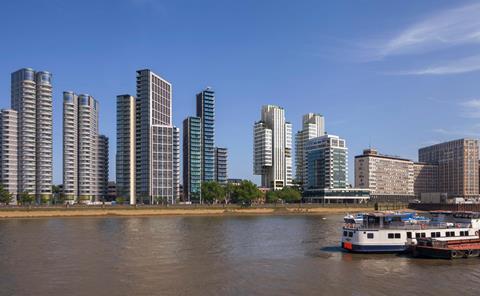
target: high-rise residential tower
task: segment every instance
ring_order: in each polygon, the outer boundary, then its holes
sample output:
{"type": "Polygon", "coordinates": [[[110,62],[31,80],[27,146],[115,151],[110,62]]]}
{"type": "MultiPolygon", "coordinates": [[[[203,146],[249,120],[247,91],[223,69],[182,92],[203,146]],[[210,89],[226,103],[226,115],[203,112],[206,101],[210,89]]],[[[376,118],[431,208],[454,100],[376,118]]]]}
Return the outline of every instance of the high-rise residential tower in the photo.
{"type": "Polygon", "coordinates": [[[210,88],[208,87],[196,95],[197,105],[197,117],[201,119],[202,139],[202,181],[215,181],[215,92],[210,88]]]}
{"type": "Polygon", "coordinates": [[[98,195],[100,200],[104,201],[108,198],[109,172],[109,139],[104,135],[100,135],[98,138],[98,151],[97,155],[98,165],[98,195]]]}
{"type": "Polygon", "coordinates": [[[228,165],[227,161],[228,157],[228,152],[227,148],[223,148],[217,147],[215,149],[215,171],[216,181],[221,184],[227,184],[228,176],[228,165]]]}
{"type": "Polygon", "coordinates": [[[451,197],[479,197],[479,153],[478,140],[472,139],[460,139],[426,147],[419,149],[419,161],[425,163],[438,165],[438,191],[446,194],[451,197]]]}
{"type": "Polygon", "coordinates": [[[285,186],[291,186],[292,182],[291,139],[291,124],[285,121],[285,112],[283,108],[272,105],[266,105],[262,107],[261,120],[254,124],[254,174],[262,176],[262,186],[274,189],[281,189],[285,186]]]}
{"type": "Polygon", "coordinates": [[[77,95],[70,91],[63,93],[63,135],[64,139],[63,146],[63,181],[65,198],[69,202],[85,202],[98,200],[99,190],[98,156],[99,148],[98,143],[99,139],[98,128],[98,112],[99,104],[92,96],[85,94],[77,95]]]}
{"type": "Polygon", "coordinates": [[[175,203],[178,197],[179,187],[179,151],[178,147],[179,137],[179,130],[172,125],[172,87],[170,83],[148,69],[137,71],[136,125],[136,194],[143,202],[156,203],[164,202],[175,203]]]}
{"type": "Polygon", "coordinates": [[[131,205],[136,204],[136,143],[136,114],[135,97],[128,95],[117,95],[117,118],[116,143],[117,147],[116,162],[116,188],[118,196],[129,200],[131,205]]]}
{"type": "Polygon", "coordinates": [[[18,115],[15,110],[7,109],[2,109],[0,112],[0,184],[3,185],[4,189],[11,193],[16,200],[18,193],[18,140],[17,142],[18,134],[18,115]]]}
{"type": "Polygon", "coordinates": [[[306,142],[310,139],[323,136],[325,133],[325,127],[324,118],[321,114],[309,113],[304,115],[302,119],[302,129],[298,131],[295,137],[295,151],[296,173],[296,180],[302,187],[307,181],[306,163],[305,146],[306,142]]]}
{"type": "Polygon", "coordinates": [[[192,201],[199,202],[201,198],[202,168],[202,122],[200,117],[187,117],[183,123],[183,193],[185,201],[192,201]]]}
{"type": "Polygon", "coordinates": [[[12,109],[17,111],[18,119],[18,192],[28,192],[35,195],[37,200],[51,197],[52,188],[52,85],[51,81],[52,75],[48,72],[41,71],[37,72],[29,68],[23,68],[11,74],[11,101],[12,109]]]}

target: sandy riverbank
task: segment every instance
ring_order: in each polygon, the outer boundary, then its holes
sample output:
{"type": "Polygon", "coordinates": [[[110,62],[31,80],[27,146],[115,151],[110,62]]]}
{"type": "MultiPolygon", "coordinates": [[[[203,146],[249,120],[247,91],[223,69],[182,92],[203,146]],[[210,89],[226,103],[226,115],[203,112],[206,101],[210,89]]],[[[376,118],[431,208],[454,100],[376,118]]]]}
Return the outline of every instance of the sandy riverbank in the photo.
{"type": "Polygon", "coordinates": [[[31,209],[25,208],[0,209],[0,218],[31,218],[54,217],[87,217],[130,216],[203,216],[254,215],[314,215],[337,214],[371,211],[373,209],[358,207],[340,207],[336,208],[330,207],[289,207],[267,208],[258,207],[244,208],[113,208],[44,208],[46,209],[38,208],[31,209]]]}

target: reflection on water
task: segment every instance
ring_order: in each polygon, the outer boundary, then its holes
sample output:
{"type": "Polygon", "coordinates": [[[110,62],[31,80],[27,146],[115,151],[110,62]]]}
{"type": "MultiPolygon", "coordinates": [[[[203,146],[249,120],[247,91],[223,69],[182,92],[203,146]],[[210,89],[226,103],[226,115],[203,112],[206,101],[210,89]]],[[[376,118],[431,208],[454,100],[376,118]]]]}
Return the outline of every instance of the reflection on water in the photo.
{"type": "Polygon", "coordinates": [[[394,254],[367,255],[345,253],[338,247],[342,216],[327,216],[325,220],[316,216],[246,216],[242,217],[149,217],[127,218],[69,218],[0,220],[0,272],[1,278],[0,295],[228,295],[402,295],[406,293],[428,295],[450,295],[454,294],[475,295],[480,285],[480,259],[458,260],[453,261],[416,259],[394,254]]]}

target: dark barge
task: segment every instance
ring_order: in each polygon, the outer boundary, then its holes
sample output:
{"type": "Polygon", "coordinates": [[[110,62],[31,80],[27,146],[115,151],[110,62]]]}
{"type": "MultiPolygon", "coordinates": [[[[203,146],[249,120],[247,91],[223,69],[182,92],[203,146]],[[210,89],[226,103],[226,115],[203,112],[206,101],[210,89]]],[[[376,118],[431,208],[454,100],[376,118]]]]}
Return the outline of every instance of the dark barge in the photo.
{"type": "Polygon", "coordinates": [[[476,237],[471,239],[445,240],[430,238],[423,238],[417,239],[417,244],[411,246],[411,249],[413,256],[418,257],[430,258],[449,259],[480,257],[480,238],[476,237]]]}

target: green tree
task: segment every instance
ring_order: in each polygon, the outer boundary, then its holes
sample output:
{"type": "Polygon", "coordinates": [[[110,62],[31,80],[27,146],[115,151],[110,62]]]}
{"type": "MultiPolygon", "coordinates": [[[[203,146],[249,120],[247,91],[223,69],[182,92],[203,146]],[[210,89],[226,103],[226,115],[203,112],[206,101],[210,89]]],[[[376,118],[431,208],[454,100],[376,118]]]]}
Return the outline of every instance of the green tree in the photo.
{"type": "Polygon", "coordinates": [[[33,203],[35,199],[34,196],[29,193],[30,192],[24,191],[26,192],[22,192],[19,197],[19,200],[22,205],[31,204],[33,203]]]}
{"type": "Polygon", "coordinates": [[[254,183],[250,181],[244,180],[235,189],[232,195],[233,200],[236,202],[240,203],[249,204],[253,201],[260,198],[262,195],[262,193],[254,183]]]}
{"type": "Polygon", "coordinates": [[[278,191],[275,191],[271,190],[266,193],[266,202],[269,203],[276,203],[278,202],[280,198],[279,197],[278,191]]]}
{"type": "Polygon", "coordinates": [[[65,201],[65,194],[61,193],[55,195],[55,199],[54,200],[55,204],[63,204],[65,201]]]}
{"type": "Polygon", "coordinates": [[[296,202],[300,201],[302,197],[300,191],[295,188],[289,187],[284,187],[282,190],[278,191],[278,194],[279,198],[286,202],[296,202]]]}
{"type": "Polygon", "coordinates": [[[0,203],[3,203],[7,205],[12,201],[13,197],[13,195],[8,191],[4,188],[2,184],[0,184],[0,203]]]}
{"type": "Polygon", "coordinates": [[[56,185],[52,185],[52,193],[55,194],[59,194],[61,190],[60,191],[60,187],[56,185]]]}
{"type": "Polygon", "coordinates": [[[42,195],[40,199],[41,203],[44,204],[48,204],[50,201],[50,196],[44,195],[42,195]]]}
{"type": "Polygon", "coordinates": [[[214,202],[219,200],[225,196],[225,192],[223,187],[217,182],[213,181],[206,181],[208,182],[203,182],[201,186],[201,194],[203,202],[210,203],[214,203],[214,202]]]}
{"type": "Polygon", "coordinates": [[[121,197],[117,197],[116,199],[116,203],[121,204],[125,203],[125,198],[121,197]]]}
{"type": "Polygon", "coordinates": [[[236,186],[230,183],[227,183],[224,187],[224,192],[223,199],[225,204],[228,204],[232,198],[232,196],[235,190],[236,186]]]}

